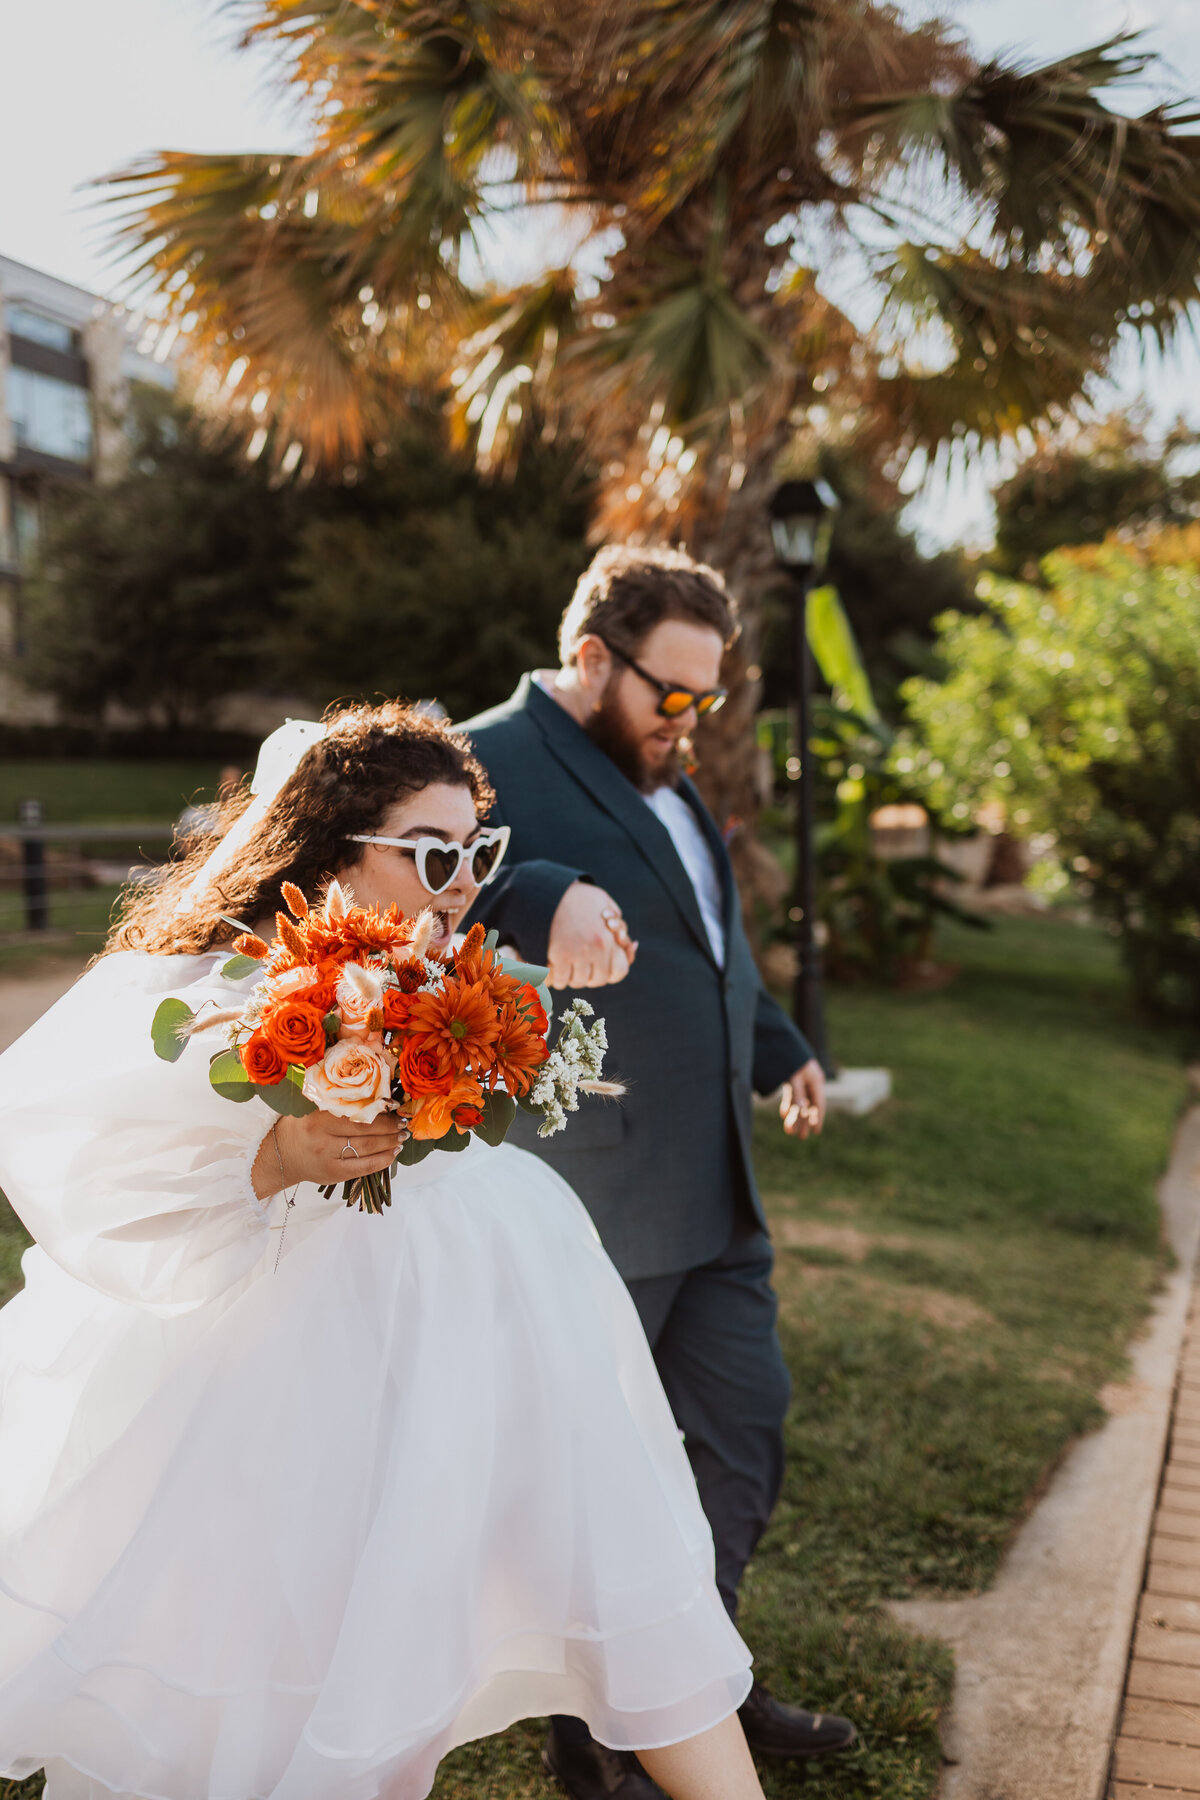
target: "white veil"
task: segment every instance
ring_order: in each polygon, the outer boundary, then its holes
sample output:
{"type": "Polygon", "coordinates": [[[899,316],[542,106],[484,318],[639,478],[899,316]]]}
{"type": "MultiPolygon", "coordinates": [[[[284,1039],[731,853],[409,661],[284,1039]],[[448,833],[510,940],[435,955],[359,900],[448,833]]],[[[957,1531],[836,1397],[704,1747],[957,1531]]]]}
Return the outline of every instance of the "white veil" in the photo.
{"type": "Polygon", "coordinates": [[[296,771],[310,747],[327,736],[326,725],[312,720],[289,719],[262,742],[251,784],[252,800],[244,812],[219,842],[183,892],[177,911],[192,911],[201,895],[249,842],[284,785],[296,771]]]}

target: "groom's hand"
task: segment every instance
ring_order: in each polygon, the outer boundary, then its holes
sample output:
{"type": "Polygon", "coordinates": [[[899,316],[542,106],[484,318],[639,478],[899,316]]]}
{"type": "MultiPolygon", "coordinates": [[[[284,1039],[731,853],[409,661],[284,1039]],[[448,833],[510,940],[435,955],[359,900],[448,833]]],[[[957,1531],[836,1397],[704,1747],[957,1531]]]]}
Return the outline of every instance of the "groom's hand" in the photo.
{"type": "Polygon", "coordinates": [[[797,1071],[784,1086],[780,1104],[780,1114],[786,1134],[804,1138],[820,1132],[823,1126],[826,1108],[826,1085],[824,1073],[819,1062],[814,1058],[797,1071]]]}
{"type": "Polygon", "coordinates": [[[631,940],[618,904],[601,887],[577,881],[567,889],[556,910],[551,927],[548,951],[549,985],[554,988],[583,989],[615,983],[627,976],[638,946],[631,940]]]}

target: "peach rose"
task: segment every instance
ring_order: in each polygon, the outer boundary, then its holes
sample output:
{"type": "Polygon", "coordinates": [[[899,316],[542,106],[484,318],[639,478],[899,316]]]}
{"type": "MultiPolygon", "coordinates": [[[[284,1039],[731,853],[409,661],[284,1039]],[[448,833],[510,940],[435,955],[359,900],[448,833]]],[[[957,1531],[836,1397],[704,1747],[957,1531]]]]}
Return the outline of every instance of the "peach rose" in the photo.
{"type": "Polygon", "coordinates": [[[304,1078],[303,1094],[320,1109],[340,1117],[369,1123],[389,1108],[393,1065],[386,1053],[368,1044],[347,1037],[329,1047],[322,1061],[309,1067],[304,1078]]]}
{"type": "Polygon", "coordinates": [[[339,1037],[374,1043],[379,1048],[383,1026],[383,984],[378,976],[356,964],[345,965],[337,987],[337,1009],[341,1020],[339,1037]]]}
{"type": "Polygon", "coordinates": [[[264,996],[267,1002],[278,1001],[297,994],[312,986],[316,977],[316,972],[311,965],[305,964],[271,977],[264,985],[264,996]]]}

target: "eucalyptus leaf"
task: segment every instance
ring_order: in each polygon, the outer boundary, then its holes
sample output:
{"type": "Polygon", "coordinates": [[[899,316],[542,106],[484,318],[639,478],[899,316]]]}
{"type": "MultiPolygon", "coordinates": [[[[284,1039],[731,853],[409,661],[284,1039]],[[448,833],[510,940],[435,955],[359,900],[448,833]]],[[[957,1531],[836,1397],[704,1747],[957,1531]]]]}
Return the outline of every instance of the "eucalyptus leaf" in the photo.
{"type": "Polygon", "coordinates": [[[499,1146],[504,1140],[516,1114],[516,1102],[506,1093],[492,1092],[485,1095],[482,1108],[483,1116],[482,1122],[474,1128],[474,1134],[493,1147],[499,1146]]]}
{"type": "Polygon", "coordinates": [[[440,1146],[436,1140],[418,1140],[409,1138],[404,1144],[397,1159],[398,1165],[409,1167],[419,1164],[435,1149],[440,1146]]]}
{"type": "Polygon", "coordinates": [[[457,1152],[466,1148],[472,1134],[469,1130],[465,1133],[459,1131],[456,1127],[452,1127],[450,1131],[441,1138],[435,1141],[436,1147],[446,1152],[457,1152]]]}
{"type": "Polygon", "coordinates": [[[255,1085],[252,1091],[274,1111],[282,1116],[300,1117],[317,1110],[314,1104],[302,1095],[298,1087],[286,1078],[275,1085],[255,1085]]]}
{"type": "Polygon", "coordinates": [[[252,928],[243,922],[219,912],[218,919],[237,930],[239,934],[257,935],[252,928]]]}
{"type": "Polygon", "coordinates": [[[521,962],[502,959],[502,968],[504,973],[537,988],[545,984],[548,978],[548,967],[521,962]]]}
{"type": "Polygon", "coordinates": [[[246,1074],[240,1058],[233,1049],[227,1049],[213,1057],[210,1064],[209,1081],[214,1090],[225,1098],[240,1103],[250,1100],[254,1097],[256,1090],[246,1074]]]}
{"type": "Polygon", "coordinates": [[[180,1036],[180,1028],[191,1022],[195,1015],[188,1005],[176,997],[169,997],[161,1002],[153,1018],[151,1032],[155,1053],[161,1059],[173,1063],[183,1054],[187,1040],[180,1036]]]}
{"type": "Polygon", "coordinates": [[[227,980],[238,981],[260,969],[261,963],[256,959],[239,953],[223,964],[220,973],[227,980]]]}
{"type": "Polygon", "coordinates": [[[497,948],[499,940],[499,933],[497,929],[493,929],[488,931],[485,937],[483,948],[485,952],[494,952],[497,948]]]}

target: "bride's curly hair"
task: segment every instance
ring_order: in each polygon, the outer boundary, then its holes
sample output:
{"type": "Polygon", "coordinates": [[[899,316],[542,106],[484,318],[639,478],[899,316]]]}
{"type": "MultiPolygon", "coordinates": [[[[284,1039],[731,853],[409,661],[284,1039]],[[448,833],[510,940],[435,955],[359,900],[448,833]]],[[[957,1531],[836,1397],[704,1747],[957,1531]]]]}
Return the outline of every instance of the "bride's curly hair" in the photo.
{"type": "Polygon", "coordinates": [[[327,737],[311,745],[243,851],[185,906],[185,894],[216,844],[251,802],[247,782],[219,807],[215,835],[207,834],[155,885],[130,888],[103,952],[130,950],[160,954],[199,954],[231,941],[238,933],[222,914],[252,926],[282,907],[281,885],[290,881],[315,903],[337,871],[351,870],[362,851],[346,841],[354,834],[375,832],[391,806],[435,782],[468,788],[481,818],[494,803],[494,791],[466,739],[409,705],[391,703],[333,708],[326,715],[327,737]]]}

